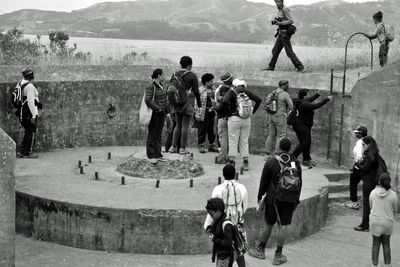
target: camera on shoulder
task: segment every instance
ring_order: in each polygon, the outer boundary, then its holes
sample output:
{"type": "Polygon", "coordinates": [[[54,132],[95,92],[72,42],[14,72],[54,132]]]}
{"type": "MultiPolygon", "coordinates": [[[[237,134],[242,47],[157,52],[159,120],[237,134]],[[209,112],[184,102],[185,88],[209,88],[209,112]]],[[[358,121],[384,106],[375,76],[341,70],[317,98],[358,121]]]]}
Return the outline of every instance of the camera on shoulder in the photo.
{"type": "Polygon", "coordinates": [[[278,25],[278,22],[281,22],[281,18],[273,18],[275,19],[271,21],[271,25],[278,25]]]}

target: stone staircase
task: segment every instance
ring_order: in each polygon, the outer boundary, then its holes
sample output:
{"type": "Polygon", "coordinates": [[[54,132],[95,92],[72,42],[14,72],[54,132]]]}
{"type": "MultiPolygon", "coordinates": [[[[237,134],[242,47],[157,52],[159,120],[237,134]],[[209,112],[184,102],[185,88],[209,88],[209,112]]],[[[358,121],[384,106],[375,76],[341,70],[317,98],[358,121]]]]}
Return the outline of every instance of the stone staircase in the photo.
{"type": "MultiPolygon", "coordinates": [[[[340,202],[349,201],[350,199],[349,183],[350,181],[350,172],[342,172],[344,173],[334,174],[330,174],[324,175],[328,178],[329,182],[329,200],[331,201],[340,202]]],[[[362,182],[360,182],[358,186],[358,198],[360,199],[362,195],[362,182]]]]}

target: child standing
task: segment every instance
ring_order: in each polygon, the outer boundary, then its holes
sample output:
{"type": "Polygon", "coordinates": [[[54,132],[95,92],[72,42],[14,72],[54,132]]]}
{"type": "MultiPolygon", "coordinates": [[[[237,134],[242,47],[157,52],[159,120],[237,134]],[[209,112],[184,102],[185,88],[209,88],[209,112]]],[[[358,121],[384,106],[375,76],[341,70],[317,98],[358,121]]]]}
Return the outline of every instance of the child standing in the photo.
{"type": "Polygon", "coordinates": [[[378,186],[370,193],[369,199],[371,210],[370,215],[370,227],[373,239],[372,250],[372,260],[373,266],[378,266],[380,246],[382,243],[385,266],[391,266],[390,237],[393,231],[394,215],[397,209],[398,199],[396,193],[391,189],[391,179],[388,173],[380,174],[378,186]]]}

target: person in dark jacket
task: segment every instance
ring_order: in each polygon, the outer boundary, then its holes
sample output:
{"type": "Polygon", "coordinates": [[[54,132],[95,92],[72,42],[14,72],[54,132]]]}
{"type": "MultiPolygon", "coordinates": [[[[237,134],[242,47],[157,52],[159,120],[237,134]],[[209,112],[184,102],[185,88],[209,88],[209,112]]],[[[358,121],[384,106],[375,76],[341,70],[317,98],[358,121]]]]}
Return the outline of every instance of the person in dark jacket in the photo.
{"type": "Polygon", "coordinates": [[[216,103],[214,108],[217,113],[218,122],[217,127],[218,136],[221,147],[219,154],[216,161],[217,164],[226,164],[228,161],[228,149],[229,145],[228,140],[228,128],[227,123],[228,119],[227,104],[222,101],[227,92],[232,88],[228,85],[224,84],[219,87],[216,93],[215,99],[216,103]]]}
{"type": "Polygon", "coordinates": [[[214,245],[213,246],[212,262],[216,262],[216,267],[231,267],[235,261],[233,247],[233,233],[234,229],[232,224],[226,224],[223,229],[223,224],[227,216],[225,212],[225,204],[221,198],[212,198],[207,201],[206,209],[208,213],[214,221],[212,225],[206,229],[209,234],[210,234],[210,238],[214,245]]]}
{"type": "Polygon", "coordinates": [[[300,190],[302,185],[301,167],[296,158],[289,154],[291,146],[291,142],[287,137],[280,139],[279,146],[279,151],[275,153],[275,157],[269,157],[265,164],[263,169],[257,199],[260,206],[264,196],[265,205],[264,208],[264,214],[265,224],[260,236],[260,241],[256,247],[256,249],[249,249],[249,255],[261,259],[265,259],[265,248],[271,234],[274,224],[278,222],[278,240],[274,258],[273,265],[280,265],[287,261],[287,257],[282,254],[282,251],[286,235],[287,228],[291,223],[294,210],[299,203],[299,195],[295,201],[296,202],[284,202],[277,199],[275,190],[277,186],[281,170],[281,165],[278,161],[276,155],[286,162],[294,162],[295,168],[299,171],[300,185],[300,190]]]}
{"type": "Polygon", "coordinates": [[[149,128],[146,145],[146,153],[148,158],[156,162],[156,159],[161,159],[163,156],[161,152],[161,146],[162,130],[164,125],[165,117],[169,112],[169,108],[166,89],[165,91],[162,84],[165,79],[164,76],[163,70],[158,68],[153,71],[152,77],[153,81],[146,89],[145,97],[145,101],[148,107],[150,107],[153,111],[149,126],[149,128]]]}
{"type": "Polygon", "coordinates": [[[230,162],[234,162],[237,155],[240,153],[243,158],[243,170],[248,171],[249,169],[249,160],[248,162],[249,152],[248,141],[250,133],[251,123],[251,117],[240,117],[238,110],[238,97],[243,92],[250,100],[254,102],[254,107],[251,114],[255,114],[259,107],[261,103],[262,99],[252,92],[247,89],[247,85],[245,81],[236,79],[233,82],[234,88],[228,91],[223,100],[224,103],[227,107],[228,124],[229,148],[228,157],[230,162]]]}
{"type": "MultiPolygon", "coordinates": [[[[186,149],[187,142],[188,136],[188,131],[190,122],[194,114],[195,99],[199,108],[202,108],[200,97],[199,89],[198,78],[195,73],[191,72],[193,61],[189,56],[183,56],[180,60],[180,64],[182,69],[174,73],[175,76],[181,76],[184,82],[187,93],[188,93],[186,103],[181,106],[174,107],[174,110],[176,118],[176,126],[174,130],[172,144],[169,153],[178,153],[183,155],[190,153],[186,149]],[[178,152],[177,145],[180,136],[181,140],[180,141],[181,147],[178,152]]],[[[174,79],[171,77],[171,81],[174,79]]]]}
{"type": "Polygon", "coordinates": [[[298,99],[294,99],[293,102],[299,114],[293,127],[294,132],[295,131],[299,143],[293,152],[293,155],[297,158],[302,152],[303,156],[303,165],[310,167],[314,165],[311,161],[310,149],[311,147],[311,129],[313,125],[314,110],[318,109],[323,106],[328,102],[332,101],[333,97],[329,96],[318,102],[313,102],[320,97],[319,92],[310,97],[306,98],[308,91],[307,89],[300,89],[298,95],[298,99]]]}
{"type": "Polygon", "coordinates": [[[362,221],[359,226],[354,227],[354,230],[359,231],[369,231],[369,216],[370,212],[369,197],[370,194],[377,184],[376,180],[377,176],[378,165],[379,149],[375,140],[371,136],[367,136],[362,139],[364,152],[362,161],[354,164],[360,169],[363,183],[363,212],[362,221]]]}

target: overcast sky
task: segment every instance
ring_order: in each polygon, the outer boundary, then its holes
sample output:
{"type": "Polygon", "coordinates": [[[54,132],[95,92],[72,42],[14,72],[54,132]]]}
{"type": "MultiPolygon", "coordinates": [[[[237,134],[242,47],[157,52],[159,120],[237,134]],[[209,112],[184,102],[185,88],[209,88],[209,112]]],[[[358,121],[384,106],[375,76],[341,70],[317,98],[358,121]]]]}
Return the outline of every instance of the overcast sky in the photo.
{"type": "MultiPolygon", "coordinates": [[[[1,0],[0,10],[0,14],[14,11],[22,9],[36,9],[58,11],[68,11],[84,8],[100,2],[118,2],[122,0],[74,0],[1,0]]],[[[296,4],[309,4],[321,1],[322,0],[285,0],[285,4],[289,6],[296,4]]],[[[256,2],[262,2],[270,4],[274,4],[274,0],[250,0],[256,2]]],[[[351,2],[365,2],[372,1],[374,0],[345,0],[351,2]]]]}

